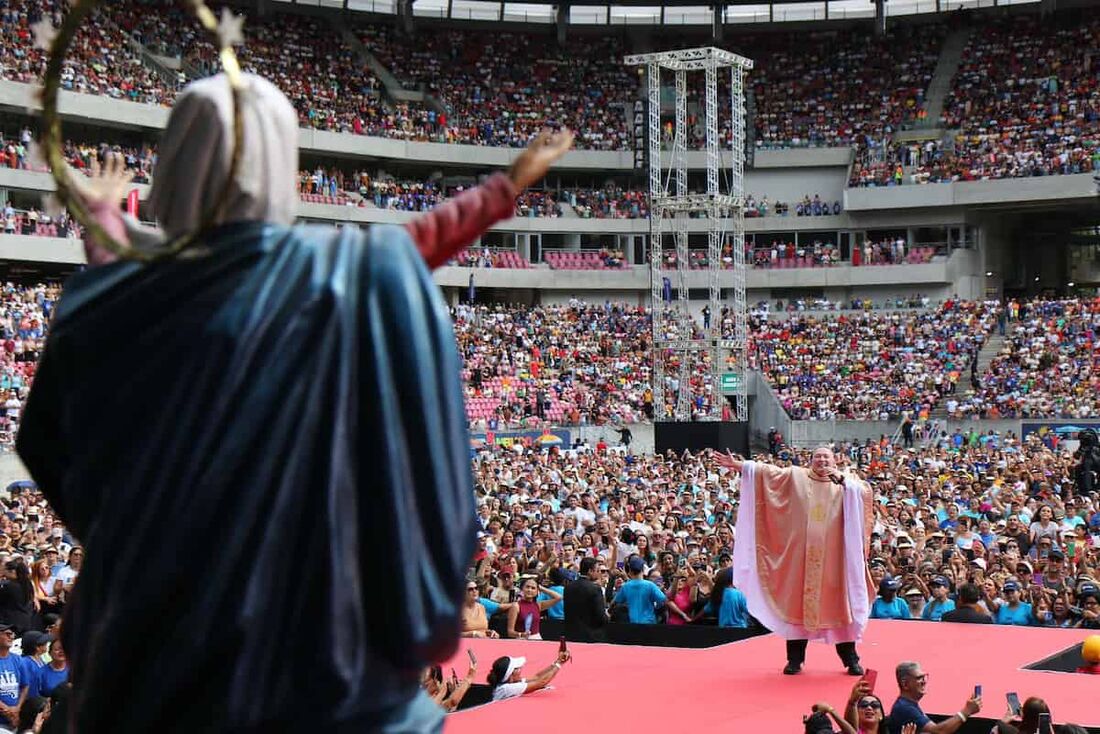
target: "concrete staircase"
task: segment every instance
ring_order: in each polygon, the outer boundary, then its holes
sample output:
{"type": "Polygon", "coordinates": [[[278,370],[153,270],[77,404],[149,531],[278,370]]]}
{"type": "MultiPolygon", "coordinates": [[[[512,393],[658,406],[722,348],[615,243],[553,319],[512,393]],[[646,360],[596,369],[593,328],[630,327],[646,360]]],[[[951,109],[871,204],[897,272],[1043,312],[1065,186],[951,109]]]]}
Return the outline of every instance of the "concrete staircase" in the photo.
{"type": "MultiPolygon", "coordinates": [[[[985,372],[993,360],[1001,351],[1007,338],[1000,335],[995,331],[988,335],[977,357],[977,373],[980,378],[985,372]]],[[[930,413],[930,419],[947,419],[948,415],[944,405],[946,398],[938,403],[930,413]]],[[[959,392],[961,393],[970,388],[970,374],[968,368],[960,379],[959,392]]]]}
{"type": "Polygon", "coordinates": [[[947,96],[950,92],[952,81],[957,71],[972,31],[969,26],[961,26],[951,31],[944,42],[934,74],[926,91],[926,104],[928,113],[921,127],[930,128],[939,127],[947,96]]]}
{"type": "MultiPolygon", "coordinates": [[[[118,31],[125,39],[131,50],[141,59],[142,65],[154,73],[170,88],[179,89],[186,82],[181,77],[182,68],[174,68],[167,63],[165,59],[153,53],[140,42],[130,33],[102,14],[98,14],[95,21],[102,25],[109,25],[118,31]]],[[[188,77],[193,79],[198,77],[188,77]]]]}
{"type": "Polygon", "coordinates": [[[992,361],[1001,351],[1006,341],[1006,337],[993,332],[987,338],[983,346],[978,355],[977,371],[979,375],[983,375],[992,361]]]}
{"type": "Polygon", "coordinates": [[[352,30],[334,18],[331,22],[332,27],[339,35],[345,44],[355,52],[382,84],[387,98],[397,102],[423,104],[441,113],[445,113],[446,109],[438,99],[423,91],[407,90],[392,72],[375,57],[352,30]]]}

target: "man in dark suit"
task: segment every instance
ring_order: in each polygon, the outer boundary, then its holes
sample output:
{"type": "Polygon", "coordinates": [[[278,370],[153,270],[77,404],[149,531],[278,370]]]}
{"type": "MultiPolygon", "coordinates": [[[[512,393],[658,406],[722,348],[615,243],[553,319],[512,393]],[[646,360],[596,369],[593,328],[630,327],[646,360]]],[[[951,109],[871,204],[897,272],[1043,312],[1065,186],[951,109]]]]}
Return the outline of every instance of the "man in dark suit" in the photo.
{"type": "Polygon", "coordinates": [[[981,597],[980,589],[975,585],[967,583],[959,589],[957,608],[943,615],[942,621],[951,622],[991,624],[993,618],[978,604],[981,597]]]}
{"type": "Polygon", "coordinates": [[[566,638],[571,641],[584,642],[606,642],[605,629],[607,622],[606,604],[603,590],[596,581],[599,580],[601,559],[586,556],[580,563],[580,577],[567,585],[564,590],[564,629],[566,638]]]}

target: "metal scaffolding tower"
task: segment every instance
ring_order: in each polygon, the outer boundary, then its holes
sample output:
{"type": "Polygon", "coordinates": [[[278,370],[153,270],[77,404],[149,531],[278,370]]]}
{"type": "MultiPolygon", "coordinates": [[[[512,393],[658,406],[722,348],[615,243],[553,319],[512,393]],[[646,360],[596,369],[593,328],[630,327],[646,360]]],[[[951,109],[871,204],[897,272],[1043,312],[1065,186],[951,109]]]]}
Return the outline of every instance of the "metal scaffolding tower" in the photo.
{"type": "Polygon", "coordinates": [[[745,285],[743,189],[745,145],[745,72],[753,68],[752,60],[714,47],[701,48],[626,56],[625,64],[645,67],[647,76],[651,300],[653,316],[652,388],[655,421],[693,421],[693,401],[698,395],[709,396],[710,411],[696,415],[695,420],[721,420],[724,395],[735,397],[731,420],[748,420],[746,389],[747,323],[745,285]],[[687,170],[687,73],[704,71],[706,179],[706,193],[689,193],[687,170]],[[720,189],[720,170],[718,78],[719,69],[730,69],[731,150],[726,191],[720,189]],[[675,120],[667,179],[663,173],[661,115],[661,70],[673,71],[675,82],[675,120]],[[707,269],[691,270],[687,225],[692,213],[706,217],[708,225],[707,269]],[[698,282],[700,275],[706,276],[710,327],[694,324],[688,310],[689,281],[698,282]],[[731,292],[727,305],[733,316],[733,328],[723,335],[721,285],[731,292]],[[664,261],[666,236],[674,243],[675,263],[667,268],[664,261]],[[722,249],[727,241],[732,247],[732,269],[723,268],[722,249]],[[672,414],[666,413],[666,396],[674,398],[672,414]],[[693,387],[693,377],[701,374],[704,380],[693,387]],[[670,191],[673,178],[676,190],[670,191]]]}

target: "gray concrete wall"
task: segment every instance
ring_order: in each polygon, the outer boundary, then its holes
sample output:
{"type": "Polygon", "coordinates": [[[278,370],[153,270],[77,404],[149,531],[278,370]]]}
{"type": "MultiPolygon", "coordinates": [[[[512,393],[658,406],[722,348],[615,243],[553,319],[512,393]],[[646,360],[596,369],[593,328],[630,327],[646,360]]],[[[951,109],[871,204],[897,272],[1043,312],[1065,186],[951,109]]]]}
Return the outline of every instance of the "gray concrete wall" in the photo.
{"type": "MultiPolygon", "coordinates": [[[[935,286],[948,285],[946,262],[941,260],[929,264],[896,266],[811,268],[783,270],[750,269],[746,275],[746,288],[754,293],[783,288],[814,289],[839,289],[843,292],[873,288],[884,294],[892,292],[903,293],[910,287],[925,292],[935,286]]],[[[565,290],[584,298],[583,291],[649,291],[649,270],[643,266],[613,271],[557,271],[546,268],[534,268],[525,270],[475,269],[475,280],[479,287],[565,290]]],[[[444,267],[435,271],[434,278],[439,285],[447,287],[468,287],[471,269],[459,267],[444,267]]],[[[709,276],[704,270],[686,274],[688,288],[707,288],[709,276]]],[[[720,273],[719,281],[722,288],[733,288],[733,272],[720,273]]]]}
{"type": "MultiPolygon", "coordinates": [[[[567,428],[571,434],[586,438],[593,447],[601,438],[610,446],[618,446],[620,440],[614,426],[584,426],[567,428]]],[[[655,436],[653,424],[627,424],[632,433],[632,439],[631,450],[635,453],[653,453],[655,449],[655,436]]]]}
{"type": "Polygon", "coordinates": [[[760,372],[752,370],[747,386],[750,397],[750,414],[749,418],[750,428],[750,443],[753,447],[766,446],[766,435],[773,426],[785,437],[789,437],[792,429],[792,421],[783,409],[777,397],[760,372]]]}
{"type": "Polygon", "coordinates": [[[648,301],[647,293],[626,291],[572,290],[539,290],[539,302],[544,305],[567,305],[574,297],[590,304],[601,304],[605,302],[620,303],[627,303],[631,305],[646,305],[648,301]]]}
{"type": "MultiPolygon", "coordinates": [[[[893,436],[901,421],[792,421],[789,444],[800,447],[806,447],[835,442],[864,441],[868,439],[877,440],[884,434],[889,437],[893,436]]],[[[1021,420],[973,420],[969,421],[948,421],[948,431],[952,432],[959,427],[965,432],[972,426],[982,432],[993,430],[1003,433],[1009,431],[1020,434],[1021,420]]]]}
{"type": "MultiPolygon", "coordinates": [[[[519,154],[519,149],[495,147],[411,142],[381,138],[302,129],[298,142],[303,151],[339,156],[370,156],[375,158],[469,166],[481,168],[499,168],[509,166],[519,154]]],[[[166,126],[169,112],[166,107],[122,101],[100,96],[63,92],[59,96],[59,109],[63,119],[88,123],[159,132],[166,126]]],[[[755,163],[758,168],[780,168],[847,167],[852,155],[850,148],[809,149],[756,152],[755,163]]],[[[563,169],[599,171],[633,171],[634,165],[632,151],[575,151],[567,154],[555,167],[563,169]]],[[[36,114],[42,107],[35,97],[38,86],[5,80],[0,82],[0,106],[19,112],[36,114]]],[[[706,168],[705,152],[689,151],[686,158],[687,165],[694,169],[706,168]]],[[[722,157],[722,167],[730,168],[733,154],[726,151],[722,157]]],[[[667,151],[662,156],[666,166],[671,157],[667,151]]]]}
{"type": "MultiPolygon", "coordinates": [[[[792,205],[808,194],[811,198],[817,194],[831,206],[834,201],[843,201],[843,194],[847,181],[847,167],[811,168],[758,168],[746,171],[744,189],[747,194],[751,194],[758,200],[767,195],[769,202],[782,201],[792,205]]],[[[800,219],[792,216],[791,221],[800,219]]]]}
{"type": "Polygon", "coordinates": [[[0,260],[13,260],[44,263],[84,264],[84,252],[81,240],[69,239],[0,234],[0,260]]]}
{"type": "Polygon", "coordinates": [[[4,452],[0,454],[0,490],[4,490],[11,482],[29,480],[30,476],[17,455],[12,452],[4,452]]]}
{"type": "Polygon", "coordinates": [[[1084,203],[1095,200],[1096,190],[1091,174],[1078,174],[1028,178],[872,188],[854,188],[845,190],[845,210],[849,212],[923,208],[961,207],[1019,202],[1067,203],[1072,202],[1084,203]]]}

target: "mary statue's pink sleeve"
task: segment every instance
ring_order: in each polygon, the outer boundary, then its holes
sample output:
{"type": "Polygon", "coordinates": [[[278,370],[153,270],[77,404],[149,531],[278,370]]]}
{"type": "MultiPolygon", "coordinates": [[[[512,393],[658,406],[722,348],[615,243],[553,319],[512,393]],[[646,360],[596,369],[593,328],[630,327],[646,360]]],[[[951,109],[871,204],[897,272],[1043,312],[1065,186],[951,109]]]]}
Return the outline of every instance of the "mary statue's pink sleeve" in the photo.
{"type": "Polygon", "coordinates": [[[513,215],[516,190],[510,178],[502,173],[497,173],[480,185],[461,194],[406,225],[429,268],[434,269],[442,265],[486,231],[494,224],[513,215]]]}

